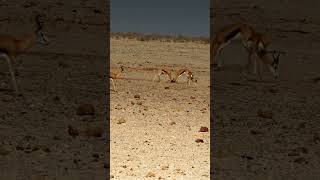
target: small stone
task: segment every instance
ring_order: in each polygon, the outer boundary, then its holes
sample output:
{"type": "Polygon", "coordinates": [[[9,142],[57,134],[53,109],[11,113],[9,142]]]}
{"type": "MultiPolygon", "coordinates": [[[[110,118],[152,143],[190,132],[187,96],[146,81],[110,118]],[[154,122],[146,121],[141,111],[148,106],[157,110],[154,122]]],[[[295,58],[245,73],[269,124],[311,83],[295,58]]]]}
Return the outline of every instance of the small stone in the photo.
{"type": "Polygon", "coordinates": [[[201,127],[199,131],[200,132],[208,132],[208,127],[201,127]]]}
{"type": "Polygon", "coordinates": [[[2,146],[0,148],[0,154],[1,156],[5,156],[9,154],[10,154],[11,151],[10,151],[8,147],[2,146]]]}
{"type": "Polygon", "coordinates": [[[76,113],[78,114],[76,115],[94,115],[95,111],[95,109],[93,105],[89,104],[82,104],[84,105],[80,105],[78,108],[76,113]]]}
{"type": "Polygon", "coordinates": [[[304,157],[301,157],[294,160],[295,163],[303,164],[301,163],[306,163],[307,164],[308,163],[304,157]]]}
{"type": "Polygon", "coordinates": [[[249,132],[253,135],[264,134],[260,131],[256,130],[252,130],[249,132]]]}
{"type": "Polygon", "coordinates": [[[91,156],[98,159],[99,158],[99,154],[95,153],[91,156]]]}
{"type": "Polygon", "coordinates": [[[157,176],[154,174],[156,173],[150,172],[145,176],[148,178],[157,176]]]}
{"type": "Polygon", "coordinates": [[[85,130],[84,135],[94,137],[102,137],[104,132],[103,128],[101,127],[87,127],[85,130]]]}
{"type": "Polygon", "coordinates": [[[204,143],[203,139],[196,139],[195,142],[200,143],[204,143]]]}
{"type": "Polygon", "coordinates": [[[44,152],[48,153],[52,151],[47,147],[43,147],[41,148],[44,152]]]}
{"type": "Polygon", "coordinates": [[[68,130],[67,130],[69,135],[73,137],[80,135],[79,134],[78,130],[74,128],[70,125],[68,125],[68,130]]]}
{"type": "Polygon", "coordinates": [[[126,120],[124,118],[120,118],[120,120],[119,118],[117,124],[121,124],[126,123],[126,120]]]}
{"type": "Polygon", "coordinates": [[[257,112],[257,116],[263,118],[268,119],[272,119],[273,115],[272,112],[265,112],[260,110],[257,112]]]}

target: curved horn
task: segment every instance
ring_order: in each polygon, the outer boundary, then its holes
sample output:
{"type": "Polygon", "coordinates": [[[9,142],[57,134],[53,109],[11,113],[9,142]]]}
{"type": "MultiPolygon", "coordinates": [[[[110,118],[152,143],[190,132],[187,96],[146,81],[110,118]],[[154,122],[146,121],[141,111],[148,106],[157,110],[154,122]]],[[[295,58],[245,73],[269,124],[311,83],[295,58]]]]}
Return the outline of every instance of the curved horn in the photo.
{"type": "Polygon", "coordinates": [[[41,16],[42,15],[38,14],[35,16],[35,20],[37,24],[37,30],[41,30],[43,27],[43,25],[41,21],[40,20],[41,16]]]}
{"type": "Polygon", "coordinates": [[[275,55],[276,53],[275,49],[274,51],[273,49],[272,54],[273,58],[276,59],[275,55]]]}

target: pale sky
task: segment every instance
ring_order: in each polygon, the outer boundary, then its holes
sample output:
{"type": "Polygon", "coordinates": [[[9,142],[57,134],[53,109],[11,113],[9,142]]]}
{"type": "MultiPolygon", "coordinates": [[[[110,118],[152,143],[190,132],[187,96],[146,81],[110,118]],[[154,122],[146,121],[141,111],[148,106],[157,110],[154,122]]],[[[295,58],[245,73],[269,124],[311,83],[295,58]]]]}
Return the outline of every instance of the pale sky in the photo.
{"type": "Polygon", "coordinates": [[[173,35],[202,36],[209,37],[210,19],[209,13],[210,11],[210,0],[113,0],[110,2],[111,14],[111,32],[127,32],[150,33],[155,33],[173,35]]]}

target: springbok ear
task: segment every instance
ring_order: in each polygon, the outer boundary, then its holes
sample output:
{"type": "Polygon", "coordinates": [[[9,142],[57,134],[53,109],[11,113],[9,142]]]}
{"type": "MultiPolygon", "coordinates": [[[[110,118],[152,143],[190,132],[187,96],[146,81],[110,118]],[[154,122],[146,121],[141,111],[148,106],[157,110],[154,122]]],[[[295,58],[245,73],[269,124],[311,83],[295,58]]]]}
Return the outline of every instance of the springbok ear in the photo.
{"type": "Polygon", "coordinates": [[[41,21],[41,17],[40,13],[36,13],[35,16],[35,21],[37,25],[37,30],[42,30],[43,28],[43,22],[41,21]]]}
{"type": "Polygon", "coordinates": [[[276,59],[275,55],[276,51],[275,50],[273,51],[272,52],[273,59],[276,59]]]}
{"type": "Polygon", "coordinates": [[[265,49],[265,47],[263,43],[261,42],[259,42],[258,45],[258,50],[261,51],[265,49]]]}

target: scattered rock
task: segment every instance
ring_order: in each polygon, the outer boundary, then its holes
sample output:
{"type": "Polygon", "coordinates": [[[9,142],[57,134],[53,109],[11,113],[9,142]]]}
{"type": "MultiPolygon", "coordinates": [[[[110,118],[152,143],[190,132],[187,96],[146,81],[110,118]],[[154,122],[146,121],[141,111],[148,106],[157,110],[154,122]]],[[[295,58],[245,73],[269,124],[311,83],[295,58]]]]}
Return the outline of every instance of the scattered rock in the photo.
{"type": "Polygon", "coordinates": [[[57,136],[54,136],[53,139],[56,140],[61,140],[61,138],[57,136]]]}
{"type": "Polygon", "coordinates": [[[169,125],[175,125],[177,123],[173,121],[169,123],[171,124],[169,125]]]}
{"type": "Polygon", "coordinates": [[[196,139],[195,142],[200,143],[204,143],[203,139],[196,139]]]}
{"type": "Polygon", "coordinates": [[[95,153],[91,155],[93,156],[91,157],[97,158],[95,159],[99,159],[99,154],[95,153]]]}
{"type": "Polygon", "coordinates": [[[51,152],[50,148],[44,146],[40,148],[42,149],[41,150],[47,153],[50,153],[51,152]]]}
{"type": "Polygon", "coordinates": [[[154,174],[156,173],[150,172],[145,176],[148,178],[157,176],[154,174]]]}
{"type": "Polygon", "coordinates": [[[240,157],[244,159],[251,160],[255,159],[254,158],[250,156],[246,155],[241,155],[240,157]]]}
{"type": "Polygon", "coordinates": [[[84,135],[94,137],[102,137],[104,132],[103,128],[101,127],[87,127],[84,132],[84,135]]]}
{"type": "Polygon", "coordinates": [[[36,2],[28,1],[24,3],[23,6],[24,8],[28,8],[36,6],[40,3],[38,2],[36,2]]]}
{"type": "Polygon", "coordinates": [[[313,137],[313,142],[316,144],[320,143],[320,135],[318,134],[314,134],[313,137]]]}
{"type": "Polygon", "coordinates": [[[303,157],[299,157],[301,158],[296,158],[293,162],[301,164],[303,163],[307,164],[309,162],[303,157]]]}
{"type": "Polygon", "coordinates": [[[99,10],[97,9],[96,9],[94,9],[94,13],[99,14],[103,13],[99,10]]]}
{"type": "Polygon", "coordinates": [[[311,80],[315,83],[316,83],[320,82],[320,77],[316,77],[311,80]]]}
{"type": "Polygon", "coordinates": [[[61,21],[62,23],[64,20],[64,18],[62,17],[56,17],[55,20],[57,22],[61,21]]]}
{"type": "MultiPolygon", "coordinates": [[[[298,147],[296,148],[292,150],[290,150],[292,151],[288,153],[288,156],[300,156],[302,154],[308,154],[308,152],[309,152],[307,148],[303,147],[298,147]]],[[[299,159],[298,161],[300,161],[299,159]]]]}
{"type": "Polygon", "coordinates": [[[250,130],[250,133],[253,135],[264,134],[260,131],[258,130],[250,130]]]}
{"type": "Polygon", "coordinates": [[[267,112],[259,110],[258,109],[257,116],[259,117],[267,119],[272,119],[273,117],[273,113],[271,112],[267,112]]]}
{"type": "Polygon", "coordinates": [[[142,102],[137,102],[137,105],[142,105],[142,102]]]}
{"type": "Polygon", "coordinates": [[[80,105],[78,108],[76,113],[78,114],[76,115],[94,115],[95,111],[95,109],[93,105],[91,104],[82,104],[84,105],[80,105]]]}
{"type": "Polygon", "coordinates": [[[169,89],[169,87],[165,87],[164,89],[169,89]]]}
{"type": "Polygon", "coordinates": [[[31,153],[32,151],[31,147],[30,146],[29,144],[25,149],[24,152],[27,153],[31,153]]]}
{"type": "Polygon", "coordinates": [[[140,99],[140,95],[134,95],[135,100],[136,99],[140,99]]]}
{"type": "Polygon", "coordinates": [[[72,125],[68,125],[68,130],[67,130],[69,135],[73,137],[78,136],[79,136],[79,131],[71,126],[72,125]]]}
{"type": "Polygon", "coordinates": [[[124,118],[120,118],[120,120],[119,118],[117,124],[121,124],[126,123],[126,120],[124,118]]]}
{"type": "Polygon", "coordinates": [[[169,166],[161,166],[161,170],[168,170],[169,168],[169,166]]]}
{"type": "Polygon", "coordinates": [[[32,152],[38,151],[40,149],[39,146],[35,146],[32,148],[32,152]]]}
{"type": "Polygon", "coordinates": [[[306,122],[303,122],[298,125],[298,129],[304,129],[306,126],[306,122]]]}
{"type": "Polygon", "coordinates": [[[29,141],[36,140],[36,137],[29,135],[25,135],[27,136],[24,136],[23,140],[25,141],[29,141]]]}
{"type": "Polygon", "coordinates": [[[201,127],[199,131],[200,132],[208,132],[208,127],[201,127]]]}
{"type": "Polygon", "coordinates": [[[23,149],[25,148],[19,145],[17,145],[16,148],[16,150],[21,151],[25,150],[23,149]]]}
{"type": "Polygon", "coordinates": [[[299,156],[299,153],[297,152],[290,152],[289,151],[288,156],[299,156]]]}
{"type": "Polygon", "coordinates": [[[106,169],[110,169],[110,164],[106,163],[104,163],[104,168],[106,169]]]}
{"type": "Polygon", "coordinates": [[[195,99],[195,97],[193,96],[191,96],[190,99],[195,99]]]}
{"type": "Polygon", "coordinates": [[[132,100],[131,103],[131,105],[134,105],[135,104],[132,100]]]}
{"type": "Polygon", "coordinates": [[[57,96],[56,96],[52,99],[55,101],[60,101],[60,98],[57,96]]]}
{"type": "Polygon", "coordinates": [[[5,156],[9,154],[11,153],[9,152],[11,152],[9,148],[4,146],[0,146],[0,154],[1,156],[5,156]]]}
{"type": "Polygon", "coordinates": [[[269,89],[269,92],[274,94],[279,92],[278,91],[277,89],[270,88],[272,89],[269,89]]]}

